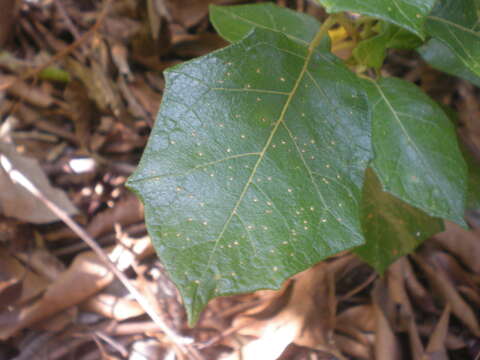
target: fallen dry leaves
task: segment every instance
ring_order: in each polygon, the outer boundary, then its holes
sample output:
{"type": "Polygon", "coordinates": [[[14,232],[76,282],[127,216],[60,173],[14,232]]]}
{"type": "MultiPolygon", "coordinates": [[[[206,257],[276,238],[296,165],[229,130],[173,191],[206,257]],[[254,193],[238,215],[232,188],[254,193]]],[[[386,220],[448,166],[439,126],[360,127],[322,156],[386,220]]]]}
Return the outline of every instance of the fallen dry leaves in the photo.
{"type": "MultiPolygon", "coordinates": [[[[17,185],[4,159],[0,172],[0,359],[104,359],[299,359],[412,359],[417,360],[476,359],[480,352],[480,229],[477,212],[470,212],[470,231],[446,222],[446,231],[433,237],[413,255],[399,260],[381,278],[352,255],[342,254],[293,277],[278,291],[264,291],[213,300],[194,329],[188,328],[180,297],[154,253],[143,222],[143,209],[137,199],[122,186],[137,163],[158,109],[164,86],[163,69],[227,45],[212,30],[208,20],[208,4],[241,2],[233,0],[150,0],[143,2],[124,0],[93,2],[55,1],[19,2],[6,0],[0,14],[0,113],[0,154],[35,184],[48,198],[76,219],[149,303],[167,327],[179,336],[174,340],[163,332],[97,255],[39,201],[17,185]]],[[[478,154],[478,88],[442,76],[417,61],[411,62],[394,53],[385,70],[419,83],[441,102],[458,106],[460,134],[474,154],[478,154]]],[[[323,13],[312,1],[277,1],[317,16],[323,13]]],[[[349,35],[339,29],[333,36],[347,40],[349,35]]]]}

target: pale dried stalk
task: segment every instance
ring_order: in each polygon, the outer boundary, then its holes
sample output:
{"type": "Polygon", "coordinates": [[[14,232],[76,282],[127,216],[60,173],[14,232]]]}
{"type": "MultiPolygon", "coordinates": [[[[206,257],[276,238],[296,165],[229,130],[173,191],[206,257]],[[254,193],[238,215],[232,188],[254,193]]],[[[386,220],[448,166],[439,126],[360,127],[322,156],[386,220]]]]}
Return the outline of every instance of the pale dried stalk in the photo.
{"type": "Polygon", "coordinates": [[[200,354],[189,344],[191,340],[178,334],[163,321],[148,301],[121,271],[115,265],[91,236],[72,219],[66,212],[51,201],[24,175],[18,170],[14,168],[10,161],[2,153],[0,156],[0,164],[10,177],[12,181],[21,185],[44,204],[92,249],[126,288],[152,320],[159,328],[165,334],[175,347],[183,353],[188,355],[193,359],[201,359],[200,354]]]}

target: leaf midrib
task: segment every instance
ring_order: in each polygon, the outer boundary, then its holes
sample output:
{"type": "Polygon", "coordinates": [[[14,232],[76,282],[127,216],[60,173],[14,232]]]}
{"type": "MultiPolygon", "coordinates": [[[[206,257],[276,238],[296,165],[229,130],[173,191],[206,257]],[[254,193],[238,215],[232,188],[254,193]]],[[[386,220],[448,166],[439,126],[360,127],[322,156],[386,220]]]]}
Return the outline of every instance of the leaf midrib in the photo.
{"type": "MultiPolygon", "coordinates": [[[[256,174],[257,170],[261,163],[279,127],[284,121],[286,113],[292,101],[296,94],[297,90],[307,71],[308,66],[315,51],[313,47],[309,46],[307,49],[307,55],[305,58],[304,63],[292,89],[290,92],[278,118],[265,144],[262,149],[250,175],[241,192],[238,199],[226,220],[219,234],[215,240],[215,243],[208,260],[204,271],[201,277],[202,281],[211,265],[214,256],[217,250],[219,243],[241,204],[256,174]]],[[[195,284],[194,292],[192,298],[192,304],[195,304],[196,298],[200,284],[196,283],[195,284]]]]}

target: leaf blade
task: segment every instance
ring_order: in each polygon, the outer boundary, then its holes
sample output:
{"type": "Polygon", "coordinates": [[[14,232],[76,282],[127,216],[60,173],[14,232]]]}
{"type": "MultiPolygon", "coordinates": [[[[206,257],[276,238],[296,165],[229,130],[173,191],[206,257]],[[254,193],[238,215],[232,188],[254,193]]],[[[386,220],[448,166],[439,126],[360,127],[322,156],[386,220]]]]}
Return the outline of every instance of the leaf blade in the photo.
{"type": "Polygon", "coordinates": [[[387,50],[391,48],[404,49],[412,49],[417,47],[421,43],[418,37],[404,29],[388,23],[382,23],[382,28],[378,35],[375,36],[362,41],[353,49],[353,54],[358,63],[377,69],[380,69],[387,54],[387,50]]]}
{"type": "Polygon", "coordinates": [[[427,17],[426,28],[427,32],[450,50],[464,66],[478,76],[480,75],[480,25],[477,10],[477,6],[473,0],[460,0],[453,2],[443,0],[439,1],[432,14],[427,17]]]}
{"type": "Polygon", "coordinates": [[[437,39],[432,39],[418,49],[418,51],[424,60],[431,66],[436,69],[451,75],[459,77],[464,79],[479,87],[480,87],[480,76],[474,73],[467,67],[462,62],[452,51],[437,39]]]}
{"type": "Polygon", "coordinates": [[[425,240],[436,233],[443,231],[443,223],[440,219],[431,217],[422,211],[411,206],[382,190],[381,184],[373,170],[369,168],[366,173],[362,203],[362,226],[364,230],[366,243],[352,251],[354,252],[381,274],[397,259],[411,252],[425,240]]]}
{"type": "Polygon", "coordinates": [[[166,74],[168,86],[156,124],[138,169],[129,180],[128,186],[140,196],[145,205],[147,225],[159,255],[181,292],[191,321],[195,321],[204,305],[213,297],[263,288],[276,288],[288,277],[339,251],[359,245],[363,240],[358,213],[364,171],[371,157],[370,116],[365,94],[358,79],[333,56],[319,52],[313,52],[280,34],[257,30],[246,38],[224,49],[175,68],[166,74]]]}
{"type": "MultiPolygon", "coordinates": [[[[278,6],[271,3],[263,3],[259,4],[253,4],[226,6],[222,6],[210,5],[210,19],[216,31],[226,40],[230,42],[235,42],[240,40],[246,36],[253,30],[259,28],[265,30],[283,34],[292,40],[307,45],[312,41],[320,25],[318,21],[309,15],[278,6]]],[[[325,37],[319,47],[321,49],[330,50],[329,37],[325,37]]]]}
{"type": "Polygon", "coordinates": [[[316,0],[326,8],[327,12],[332,13],[347,11],[355,12],[376,17],[401,27],[416,34],[422,38],[425,38],[424,25],[426,15],[432,10],[435,0],[416,1],[414,0],[316,0]]]}
{"type": "Polygon", "coordinates": [[[440,107],[414,85],[403,80],[392,78],[384,78],[376,82],[371,81],[369,93],[370,101],[374,103],[372,133],[375,156],[373,167],[380,179],[384,189],[410,204],[421,209],[432,216],[448,219],[464,225],[463,214],[464,210],[467,178],[466,164],[460,152],[453,126],[440,107]]]}

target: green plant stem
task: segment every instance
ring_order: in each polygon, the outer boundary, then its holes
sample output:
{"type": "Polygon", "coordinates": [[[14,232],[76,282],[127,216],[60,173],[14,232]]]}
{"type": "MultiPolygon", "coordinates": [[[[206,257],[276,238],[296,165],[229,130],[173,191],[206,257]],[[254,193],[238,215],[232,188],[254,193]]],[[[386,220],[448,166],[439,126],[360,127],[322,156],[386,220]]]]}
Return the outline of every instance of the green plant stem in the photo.
{"type": "Polygon", "coordinates": [[[329,29],[337,22],[337,15],[335,14],[333,15],[329,15],[325,21],[322,24],[319,29],[314,38],[310,43],[308,48],[309,52],[311,52],[318,46],[325,35],[326,34],[327,34],[329,29]]]}

